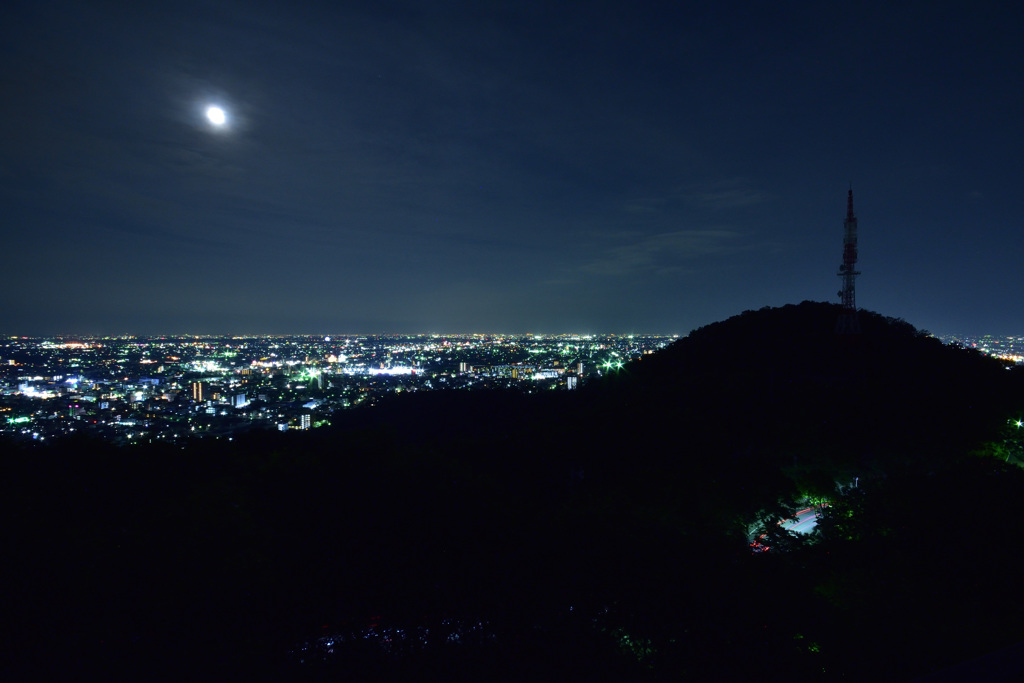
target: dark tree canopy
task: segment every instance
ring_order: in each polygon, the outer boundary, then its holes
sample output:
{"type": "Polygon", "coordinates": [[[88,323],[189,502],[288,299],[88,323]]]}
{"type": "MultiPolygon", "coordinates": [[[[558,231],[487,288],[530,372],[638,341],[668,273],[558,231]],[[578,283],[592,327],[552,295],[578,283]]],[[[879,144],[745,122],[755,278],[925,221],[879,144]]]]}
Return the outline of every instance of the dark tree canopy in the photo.
{"type": "Polygon", "coordinates": [[[334,426],[300,434],[265,433],[177,448],[117,448],[87,440],[3,451],[0,485],[12,598],[6,621],[14,674],[42,676],[73,672],[149,678],[167,671],[261,678],[342,677],[406,680],[436,677],[484,680],[738,678],[913,678],[1024,638],[1014,560],[1024,474],[1005,459],[978,456],[988,443],[1005,443],[1006,417],[1021,407],[1021,373],[973,352],[946,346],[905,322],[861,311],[861,335],[836,335],[837,306],[807,303],[749,312],[700,329],[668,348],[576,391],[530,396],[508,393],[420,393],[342,414],[334,426]],[[334,633],[466,623],[485,618],[489,641],[396,656],[348,645],[314,667],[292,655],[299,644],[334,633]],[[807,496],[831,499],[817,535],[800,539],[774,526],[807,496]],[[750,528],[759,520],[773,550],[755,555],[748,547],[750,528]]]}

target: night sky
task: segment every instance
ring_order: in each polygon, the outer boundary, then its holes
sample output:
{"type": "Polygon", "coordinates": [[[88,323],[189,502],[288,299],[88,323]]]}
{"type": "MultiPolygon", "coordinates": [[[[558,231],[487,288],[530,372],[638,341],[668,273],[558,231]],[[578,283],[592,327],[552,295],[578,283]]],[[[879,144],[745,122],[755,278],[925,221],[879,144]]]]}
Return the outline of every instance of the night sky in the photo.
{"type": "Polygon", "coordinates": [[[5,284],[0,295],[0,334],[71,334],[487,332],[680,334],[749,309],[837,297],[847,190],[852,185],[861,235],[857,304],[940,334],[1024,334],[1024,27],[1021,9],[1008,2],[409,2],[34,2],[5,3],[0,22],[0,224],[5,284]],[[204,115],[210,105],[223,107],[228,121],[218,129],[204,115]]]}

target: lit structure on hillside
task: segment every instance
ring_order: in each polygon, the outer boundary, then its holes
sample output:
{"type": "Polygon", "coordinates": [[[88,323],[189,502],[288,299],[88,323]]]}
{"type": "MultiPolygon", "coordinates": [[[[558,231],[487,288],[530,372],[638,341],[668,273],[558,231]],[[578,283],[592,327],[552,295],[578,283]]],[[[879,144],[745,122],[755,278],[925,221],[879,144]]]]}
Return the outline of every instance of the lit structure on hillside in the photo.
{"type": "Polygon", "coordinates": [[[837,323],[837,333],[854,333],[859,332],[859,325],[856,314],[855,279],[861,273],[856,270],[857,252],[857,221],[853,209],[852,187],[848,193],[847,214],[844,224],[844,238],[843,261],[839,268],[838,276],[842,278],[843,288],[837,293],[840,298],[843,311],[837,323]]]}

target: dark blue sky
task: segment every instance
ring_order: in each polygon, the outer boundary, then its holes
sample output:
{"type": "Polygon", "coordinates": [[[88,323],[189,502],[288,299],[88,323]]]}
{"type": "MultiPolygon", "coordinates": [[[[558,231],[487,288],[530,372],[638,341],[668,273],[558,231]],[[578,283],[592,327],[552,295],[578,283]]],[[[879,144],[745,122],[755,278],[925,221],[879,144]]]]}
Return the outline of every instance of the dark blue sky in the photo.
{"type": "Polygon", "coordinates": [[[674,3],[432,2],[34,2],[6,5],[0,36],[0,221],[6,284],[0,294],[0,332],[7,334],[101,333],[590,332],[680,333],[755,307],[837,298],[847,187],[852,183],[860,229],[858,304],[938,333],[1024,334],[1024,63],[1022,11],[1011,3],[701,2],[674,3]],[[202,115],[209,103],[225,107],[229,125],[216,131],[202,115]]]}

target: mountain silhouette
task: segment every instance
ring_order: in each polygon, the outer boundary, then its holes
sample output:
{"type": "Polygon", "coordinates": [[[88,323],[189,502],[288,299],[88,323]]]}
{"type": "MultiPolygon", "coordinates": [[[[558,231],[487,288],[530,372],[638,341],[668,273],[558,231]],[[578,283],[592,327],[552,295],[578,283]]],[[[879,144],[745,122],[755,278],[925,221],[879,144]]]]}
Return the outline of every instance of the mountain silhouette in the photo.
{"type": "Polygon", "coordinates": [[[12,679],[88,672],[116,679],[195,674],[224,678],[424,680],[622,680],[848,678],[912,679],[1024,640],[1015,557],[1024,522],[1019,510],[1024,474],[1016,465],[1021,439],[1007,422],[1022,408],[1021,370],[969,350],[948,346],[904,321],[861,310],[859,335],[837,335],[838,305],[808,302],[747,312],[699,329],[666,348],[588,382],[579,392],[419,392],[338,414],[332,427],[297,434],[269,432],[173,447],[121,447],[78,438],[42,448],[5,447],[0,481],[11,591],[6,628],[12,679]],[[818,531],[798,538],[776,524],[812,500],[820,509],[818,531]],[[770,533],[769,552],[751,553],[751,533],[770,533]],[[427,633],[445,634],[437,648],[427,633]]]}

